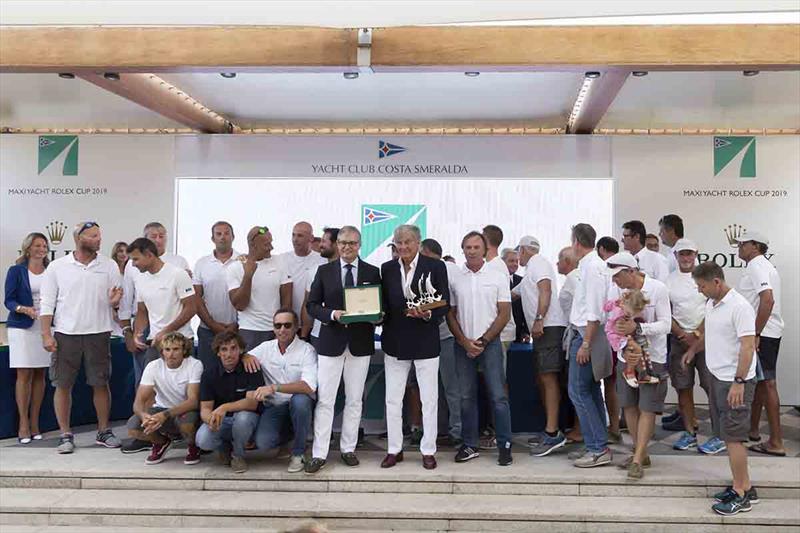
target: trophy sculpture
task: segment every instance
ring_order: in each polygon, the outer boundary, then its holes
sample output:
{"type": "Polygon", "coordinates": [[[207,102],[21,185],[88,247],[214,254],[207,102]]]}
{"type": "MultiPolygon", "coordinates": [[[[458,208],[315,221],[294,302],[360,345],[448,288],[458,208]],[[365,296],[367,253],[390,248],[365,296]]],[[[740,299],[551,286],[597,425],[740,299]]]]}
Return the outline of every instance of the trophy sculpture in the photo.
{"type": "Polygon", "coordinates": [[[449,303],[442,299],[442,295],[437,293],[435,288],[431,282],[429,273],[425,273],[420,276],[418,283],[418,294],[415,294],[410,284],[404,288],[404,295],[406,299],[407,309],[406,314],[412,309],[417,309],[420,311],[426,311],[445,306],[449,303]]]}

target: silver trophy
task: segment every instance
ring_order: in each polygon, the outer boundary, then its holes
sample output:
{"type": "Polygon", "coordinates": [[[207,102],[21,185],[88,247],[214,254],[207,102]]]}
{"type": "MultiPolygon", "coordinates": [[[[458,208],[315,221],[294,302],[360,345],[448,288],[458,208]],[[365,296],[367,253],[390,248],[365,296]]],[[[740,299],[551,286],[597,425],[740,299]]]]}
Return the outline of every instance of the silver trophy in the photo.
{"type": "Polygon", "coordinates": [[[447,301],[443,300],[442,295],[437,293],[436,289],[431,282],[429,273],[425,273],[420,276],[417,286],[417,294],[415,294],[410,284],[404,287],[404,293],[408,310],[417,309],[420,311],[426,311],[445,306],[447,305],[447,301]]]}

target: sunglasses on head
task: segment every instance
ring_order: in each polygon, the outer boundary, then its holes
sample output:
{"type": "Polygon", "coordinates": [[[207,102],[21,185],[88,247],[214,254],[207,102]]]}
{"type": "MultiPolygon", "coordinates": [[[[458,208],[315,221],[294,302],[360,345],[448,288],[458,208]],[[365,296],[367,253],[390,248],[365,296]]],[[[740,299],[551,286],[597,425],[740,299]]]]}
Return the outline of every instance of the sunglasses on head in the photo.
{"type": "Polygon", "coordinates": [[[258,234],[263,235],[269,232],[269,230],[267,226],[260,226],[262,227],[258,227],[258,234]]]}
{"type": "Polygon", "coordinates": [[[290,329],[294,327],[294,323],[281,323],[275,322],[274,325],[274,329],[277,330],[282,329],[280,328],[290,329]]]}
{"type": "Polygon", "coordinates": [[[98,223],[93,221],[88,221],[83,224],[78,232],[78,236],[79,235],[85,231],[93,227],[100,227],[98,223]]]}

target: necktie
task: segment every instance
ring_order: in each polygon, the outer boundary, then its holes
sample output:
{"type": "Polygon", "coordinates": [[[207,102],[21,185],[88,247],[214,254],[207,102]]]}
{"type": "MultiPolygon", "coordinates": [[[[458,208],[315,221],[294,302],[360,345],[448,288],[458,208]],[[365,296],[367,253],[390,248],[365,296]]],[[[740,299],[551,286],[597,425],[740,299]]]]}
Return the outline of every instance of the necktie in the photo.
{"type": "Polygon", "coordinates": [[[355,286],[353,274],[352,270],[354,265],[350,264],[346,264],[345,267],[347,271],[345,275],[345,287],[353,287],[355,286]]]}

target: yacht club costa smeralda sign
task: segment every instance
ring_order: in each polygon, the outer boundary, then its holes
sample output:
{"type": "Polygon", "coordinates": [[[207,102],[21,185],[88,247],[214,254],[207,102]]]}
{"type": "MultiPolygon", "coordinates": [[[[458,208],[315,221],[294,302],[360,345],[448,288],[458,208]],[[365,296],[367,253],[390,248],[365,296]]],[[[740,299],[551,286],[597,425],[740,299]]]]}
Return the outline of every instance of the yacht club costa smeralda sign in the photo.
{"type": "Polygon", "coordinates": [[[382,176],[465,176],[470,174],[466,164],[462,164],[447,162],[404,163],[400,161],[385,161],[392,157],[410,151],[407,147],[380,140],[378,142],[377,163],[333,162],[326,162],[312,163],[311,170],[314,175],[382,176]]]}

